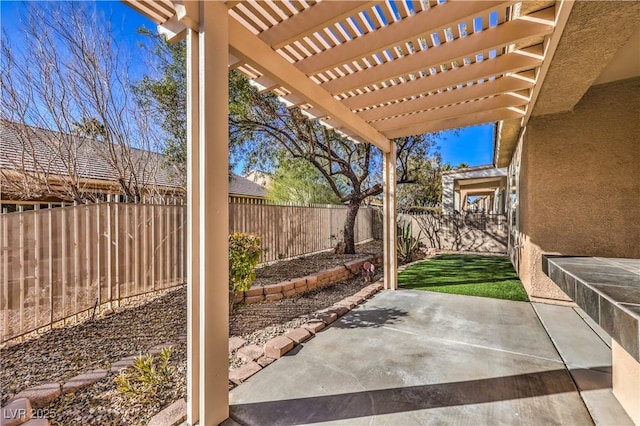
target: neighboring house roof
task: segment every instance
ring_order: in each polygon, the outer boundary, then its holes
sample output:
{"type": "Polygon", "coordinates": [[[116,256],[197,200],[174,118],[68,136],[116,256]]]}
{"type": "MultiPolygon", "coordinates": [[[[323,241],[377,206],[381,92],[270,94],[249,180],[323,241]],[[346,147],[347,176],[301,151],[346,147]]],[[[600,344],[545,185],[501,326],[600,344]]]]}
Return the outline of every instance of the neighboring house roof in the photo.
{"type": "MultiPolygon", "coordinates": [[[[115,155],[110,155],[111,146],[106,142],[75,135],[15,123],[0,119],[0,169],[40,173],[53,176],[76,176],[82,179],[100,181],[117,182],[118,173],[111,159],[122,158],[122,151],[115,149],[115,155]]],[[[131,164],[130,168],[135,168],[136,177],[142,182],[168,188],[179,188],[183,186],[178,172],[174,167],[166,164],[164,154],[132,148],[130,150],[131,164]]]]}
{"type": "MultiPolygon", "coordinates": [[[[77,176],[82,179],[96,181],[117,182],[118,174],[110,159],[108,143],[72,134],[68,134],[7,121],[0,119],[0,170],[11,171],[24,171],[30,173],[44,173],[48,176],[77,176]],[[70,173],[69,168],[75,168],[70,173]]],[[[136,149],[131,149],[132,164],[136,169],[137,176],[144,182],[167,188],[183,188],[178,171],[172,166],[166,164],[166,157],[159,153],[136,149]]],[[[266,197],[267,189],[243,177],[231,173],[229,181],[229,194],[234,195],[261,198],[266,197]]]]}
{"type": "Polygon", "coordinates": [[[248,179],[235,174],[231,173],[229,183],[229,195],[237,195],[251,197],[261,198],[265,198],[267,194],[267,189],[255,183],[248,179]]]}
{"type": "Polygon", "coordinates": [[[469,167],[468,168],[454,169],[442,172],[443,175],[450,174],[454,174],[464,172],[470,172],[491,169],[495,168],[493,165],[489,164],[488,165],[484,165],[469,167]]]}
{"type": "Polygon", "coordinates": [[[259,170],[254,170],[245,175],[245,178],[251,181],[256,183],[262,187],[269,188],[273,180],[271,173],[259,170]]]}

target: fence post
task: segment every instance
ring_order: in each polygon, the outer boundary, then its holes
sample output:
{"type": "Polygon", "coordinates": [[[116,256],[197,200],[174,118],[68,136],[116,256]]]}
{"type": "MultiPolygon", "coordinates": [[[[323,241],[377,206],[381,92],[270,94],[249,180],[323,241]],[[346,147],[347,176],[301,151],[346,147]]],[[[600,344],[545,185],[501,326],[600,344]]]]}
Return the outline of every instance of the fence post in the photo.
{"type": "Polygon", "coordinates": [[[34,208],[33,217],[34,221],[33,225],[35,241],[34,242],[35,259],[34,272],[35,298],[35,327],[38,328],[39,321],[40,295],[40,247],[41,243],[40,239],[39,212],[39,205],[35,205],[34,208]]]}
{"type": "Polygon", "coordinates": [[[112,259],[113,261],[112,250],[113,250],[112,243],[112,217],[111,194],[108,195],[106,220],[107,220],[107,249],[106,253],[107,259],[107,290],[108,306],[111,310],[113,306],[112,304],[113,296],[112,292],[113,278],[113,270],[112,268],[113,264],[112,259]]]}
{"type": "Polygon", "coordinates": [[[4,214],[0,214],[1,225],[0,230],[1,236],[0,241],[2,245],[0,248],[0,254],[2,258],[3,295],[3,315],[2,336],[3,340],[8,334],[9,306],[8,272],[8,258],[9,254],[8,239],[8,217],[4,214]]]}

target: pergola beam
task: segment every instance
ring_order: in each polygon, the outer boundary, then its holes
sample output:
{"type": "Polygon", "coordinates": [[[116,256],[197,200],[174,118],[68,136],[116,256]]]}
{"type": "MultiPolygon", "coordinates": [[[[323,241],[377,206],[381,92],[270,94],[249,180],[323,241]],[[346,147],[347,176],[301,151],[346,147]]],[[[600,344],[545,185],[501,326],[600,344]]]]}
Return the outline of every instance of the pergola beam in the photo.
{"type": "Polygon", "coordinates": [[[368,5],[374,6],[369,1],[325,1],[317,4],[313,7],[294,15],[275,26],[262,32],[258,36],[261,40],[268,44],[272,49],[276,50],[306,36],[323,29],[332,23],[338,21],[355,13],[363,9],[368,5]]]}
{"type": "Polygon", "coordinates": [[[455,27],[458,23],[471,19],[488,11],[505,8],[516,1],[488,1],[470,2],[462,0],[452,0],[407,18],[403,25],[390,25],[368,33],[351,41],[316,54],[296,63],[298,68],[309,75],[324,71],[340,65],[348,63],[409,41],[414,41],[420,37],[429,37],[432,33],[444,31],[447,27],[455,27]]]}
{"type": "Polygon", "coordinates": [[[469,116],[480,112],[484,112],[504,108],[511,108],[520,107],[527,104],[528,100],[521,97],[513,96],[506,94],[502,94],[486,99],[472,101],[441,108],[428,110],[416,113],[379,121],[373,124],[379,131],[383,132],[423,125],[433,121],[437,121],[459,117],[469,116]]]}
{"type": "Polygon", "coordinates": [[[505,108],[501,109],[476,113],[465,116],[430,122],[400,129],[391,130],[382,133],[390,139],[406,136],[430,133],[446,130],[493,122],[504,120],[520,118],[524,116],[524,112],[514,109],[505,108]]]}
{"type": "Polygon", "coordinates": [[[534,37],[550,34],[553,30],[554,25],[520,19],[508,22],[499,27],[472,34],[462,39],[457,40],[385,63],[384,66],[375,66],[322,84],[323,88],[333,94],[339,94],[421,71],[426,71],[433,67],[438,67],[442,64],[447,64],[465,57],[473,57],[478,53],[485,52],[534,37]]]}
{"type": "Polygon", "coordinates": [[[363,111],[357,114],[366,121],[378,120],[384,118],[442,107],[472,100],[505,93],[529,89],[533,86],[534,83],[506,76],[492,81],[486,81],[481,84],[477,83],[470,87],[459,88],[441,93],[435,93],[410,100],[387,105],[381,108],[375,108],[363,111]]]}
{"type": "Polygon", "coordinates": [[[421,94],[467,83],[507,73],[513,73],[538,67],[543,62],[539,59],[519,54],[515,51],[495,58],[489,59],[442,73],[421,78],[393,86],[345,99],[341,102],[352,110],[380,104],[421,94]]]}
{"type": "Polygon", "coordinates": [[[229,47],[232,55],[249,64],[280,86],[285,87],[295,95],[303,99],[308,99],[311,104],[339,122],[342,127],[349,129],[359,138],[375,145],[384,152],[390,152],[390,141],[370,125],[356,115],[348,108],[311,80],[307,76],[286,60],[265,43],[259,40],[241,24],[233,19],[229,19],[229,47]]]}

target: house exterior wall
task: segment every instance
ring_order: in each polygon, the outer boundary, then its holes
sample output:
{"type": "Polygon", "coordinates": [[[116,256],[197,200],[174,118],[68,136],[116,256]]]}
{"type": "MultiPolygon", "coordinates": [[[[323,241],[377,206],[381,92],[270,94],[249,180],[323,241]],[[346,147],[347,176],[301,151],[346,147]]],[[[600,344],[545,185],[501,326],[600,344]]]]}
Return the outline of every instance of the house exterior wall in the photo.
{"type": "MultiPolygon", "coordinates": [[[[521,150],[516,222],[512,230],[515,237],[510,245],[511,256],[527,291],[533,297],[570,300],[541,270],[541,256],[545,253],[586,256],[621,257],[640,258],[640,148],[640,123],[638,115],[640,108],[640,77],[592,87],[571,112],[532,117],[519,142],[521,150]]],[[[518,161],[516,152],[512,164],[518,161]]]]}

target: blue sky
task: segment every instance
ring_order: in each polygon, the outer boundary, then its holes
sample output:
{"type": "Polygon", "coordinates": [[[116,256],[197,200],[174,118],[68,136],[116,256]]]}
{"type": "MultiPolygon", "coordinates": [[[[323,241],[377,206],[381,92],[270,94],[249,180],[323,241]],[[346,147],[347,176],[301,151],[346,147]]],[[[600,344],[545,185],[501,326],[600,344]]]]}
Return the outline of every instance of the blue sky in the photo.
{"type": "MultiPolygon", "coordinates": [[[[458,130],[457,135],[453,132],[448,132],[440,144],[440,150],[444,162],[448,162],[454,166],[462,162],[467,163],[472,166],[492,163],[493,137],[493,124],[487,124],[458,130]]],[[[130,45],[131,52],[137,48],[136,43],[142,39],[135,31],[142,26],[152,29],[156,28],[154,23],[119,1],[97,1],[97,6],[99,10],[109,17],[114,31],[120,38],[125,45],[130,45]]],[[[13,45],[19,45],[19,38],[16,33],[20,15],[20,10],[25,4],[21,1],[12,1],[0,0],[0,25],[3,31],[11,35],[13,45]]],[[[145,72],[141,63],[137,70],[141,75],[145,72]]]]}

